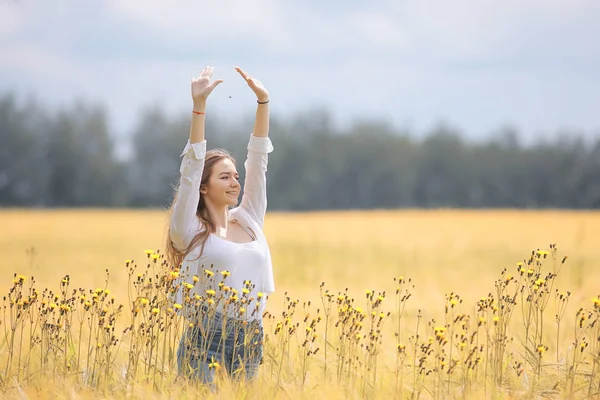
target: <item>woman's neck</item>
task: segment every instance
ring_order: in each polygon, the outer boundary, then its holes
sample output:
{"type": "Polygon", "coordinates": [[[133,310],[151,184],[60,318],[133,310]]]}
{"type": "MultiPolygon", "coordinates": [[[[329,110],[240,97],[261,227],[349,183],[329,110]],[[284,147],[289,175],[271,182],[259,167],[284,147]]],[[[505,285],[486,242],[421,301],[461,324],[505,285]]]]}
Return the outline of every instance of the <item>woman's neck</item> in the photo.
{"type": "Polygon", "coordinates": [[[208,207],[208,214],[210,219],[213,223],[218,233],[222,230],[226,231],[228,227],[228,208],[218,208],[208,207]]]}

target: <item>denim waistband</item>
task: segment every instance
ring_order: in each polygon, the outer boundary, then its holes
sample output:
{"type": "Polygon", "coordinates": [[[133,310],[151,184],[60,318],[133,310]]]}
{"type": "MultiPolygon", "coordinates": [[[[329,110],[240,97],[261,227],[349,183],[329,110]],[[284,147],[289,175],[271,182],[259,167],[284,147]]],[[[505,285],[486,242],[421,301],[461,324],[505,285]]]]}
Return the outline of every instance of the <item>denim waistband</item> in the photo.
{"type": "Polygon", "coordinates": [[[194,319],[198,322],[206,321],[209,318],[213,320],[213,322],[217,322],[222,323],[224,319],[227,325],[244,325],[244,323],[251,325],[251,326],[262,327],[262,318],[249,319],[239,318],[235,318],[227,315],[220,312],[215,309],[211,309],[203,304],[197,311],[194,319]]]}

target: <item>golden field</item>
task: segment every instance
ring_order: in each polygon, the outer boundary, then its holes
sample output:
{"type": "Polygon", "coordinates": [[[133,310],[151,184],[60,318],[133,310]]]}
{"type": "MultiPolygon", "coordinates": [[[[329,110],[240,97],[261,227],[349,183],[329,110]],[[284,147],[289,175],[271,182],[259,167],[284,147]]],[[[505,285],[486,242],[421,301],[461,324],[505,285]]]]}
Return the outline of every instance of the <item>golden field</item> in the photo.
{"type": "MultiPolygon", "coordinates": [[[[288,309],[284,294],[299,300],[295,317],[301,324],[306,313],[300,305],[311,300],[310,317],[323,313],[322,281],[331,294],[335,318],[342,305],[368,310],[372,305],[366,295],[367,289],[386,298],[377,307],[377,313],[384,313],[377,361],[362,353],[360,345],[352,351],[360,352],[359,370],[342,371],[343,378],[323,375],[323,320],[314,331],[322,343],[320,351],[310,356],[310,366],[299,384],[301,329],[290,335],[289,342],[299,349],[289,355],[284,369],[274,361],[264,363],[258,382],[263,384],[241,388],[226,386],[220,396],[298,398],[308,394],[335,398],[412,397],[416,383],[420,384],[419,398],[470,397],[536,397],[540,395],[581,398],[600,391],[600,373],[593,352],[600,349],[592,327],[577,333],[579,307],[594,311],[594,301],[600,294],[600,212],[545,211],[463,211],[447,210],[425,211],[391,211],[304,213],[268,213],[265,228],[273,256],[277,292],[270,297],[268,310],[273,317],[265,321],[265,330],[272,338],[282,312],[288,309]],[[484,362],[477,371],[456,366],[451,375],[439,368],[440,361],[448,372],[460,350],[452,340],[447,345],[445,339],[458,334],[456,318],[468,314],[470,332],[477,332],[477,303],[491,294],[496,297],[495,280],[507,280],[517,291],[528,275],[519,277],[517,262],[527,262],[533,252],[543,277],[561,267],[544,300],[548,303],[542,320],[534,322],[541,331],[542,348],[535,363],[519,343],[524,334],[522,301],[518,301],[507,332],[505,357],[500,362],[503,382],[496,386],[484,371],[484,362]],[[434,344],[426,364],[430,373],[419,379],[414,373],[412,360],[418,309],[422,314],[419,339],[434,344]],[[400,276],[411,294],[402,313],[401,333],[396,337],[398,310],[395,294],[400,276]],[[557,340],[556,307],[562,307],[555,291],[570,292],[557,340]],[[583,343],[585,337],[586,348],[574,357],[574,345],[583,343]],[[380,366],[377,379],[367,364],[380,366]],[[364,381],[362,385],[349,385],[355,378],[364,381]],[[553,262],[551,244],[556,244],[557,251],[553,262]],[[399,362],[399,346],[406,349],[399,362]],[[285,370],[274,380],[276,369],[285,370]],[[448,331],[445,337],[435,327],[448,331]],[[581,364],[573,369],[573,359],[581,364]],[[347,288],[347,295],[337,298],[347,288]]],[[[26,287],[34,276],[36,288],[59,290],[62,277],[69,275],[72,288],[105,288],[106,268],[110,274],[108,288],[117,301],[129,307],[126,259],[132,259],[142,268],[149,262],[144,250],[163,250],[168,215],[163,211],[99,210],[4,210],[0,212],[0,284],[6,294],[13,285],[13,273],[27,276],[26,287]]],[[[55,392],[94,397],[96,392],[67,376],[52,382],[55,392]]],[[[44,380],[21,385],[2,379],[6,396],[41,395],[40,387],[49,383],[44,380]]],[[[151,387],[145,386],[133,396],[194,397],[177,385],[163,386],[154,395],[151,387]]],[[[481,325],[479,336],[489,340],[499,328],[492,325],[491,308],[485,336],[481,325]]],[[[104,388],[103,397],[125,397],[126,392],[114,385],[114,390],[104,388]]],[[[329,363],[334,370],[336,341],[330,335],[329,363]]],[[[280,360],[281,350],[270,344],[274,360],[280,360]]],[[[4,331],[7,325],[5,310],[4,331]]]]}

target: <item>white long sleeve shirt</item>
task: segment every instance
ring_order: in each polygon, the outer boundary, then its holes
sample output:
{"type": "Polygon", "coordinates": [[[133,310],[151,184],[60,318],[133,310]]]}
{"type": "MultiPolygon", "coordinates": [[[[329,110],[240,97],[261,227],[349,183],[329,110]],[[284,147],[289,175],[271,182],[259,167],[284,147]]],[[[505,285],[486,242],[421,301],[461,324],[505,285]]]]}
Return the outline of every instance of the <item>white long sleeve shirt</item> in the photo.
{"type": "MultiPolygon", "coordinates": [[[[241,306],[247,311],[241,314],[238,307],[227,306],[224,310],[223,302],[216,301],[217,310],[224,312],[233,317],[251,320],[261,318],[266,304],[266,296],[275,291],[271,258],[269,246],[263,231],[264,220],[267,206],[266,185],[268,154],[274,150],[270,138],[251,135],[247,148],[247,158],[244,164],[246,173],[242,197],[240,205],[227,211],[229,220],[235,220],[243,226],[250,229],[256,236],[254,241],[246,243],[238,243],[227,240],[211,233],[206,242],[201,256],[199,258],[201,247],[197,246],[184,259],[180,273],[180,285],[184,282],[194,284],[191,295],[202,296],[203,300],[231,298],[234,288],[237,292],[238,301],[244,296],[255,299],[251,303],[241,306]],[[254,287],[248,288],[244,281],[250,281],[254,287]],[[250,293],[244,294],[244,288],[248,289],[250,293]],[[193,276],[199,278],[194,282],[193,276]]],[[[196,235],[205,229],[196,214],[200,195],[199,191],[206,154],[206,141],[192,144],[188,142],[182,154],[180,182],[170,221],[170,237],[177,249],[184,250],[196,235]]],[[[180,304],[184,303],[182,286],[176,297],[176,302],[180,304]]]]}

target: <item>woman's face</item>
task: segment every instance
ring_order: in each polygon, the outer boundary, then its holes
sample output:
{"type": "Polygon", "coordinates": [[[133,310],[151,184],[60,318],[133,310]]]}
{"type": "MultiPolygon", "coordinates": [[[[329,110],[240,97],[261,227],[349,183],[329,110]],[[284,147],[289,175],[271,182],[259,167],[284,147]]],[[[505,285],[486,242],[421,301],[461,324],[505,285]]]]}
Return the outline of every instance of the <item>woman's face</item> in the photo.
{"type": "Polygon", "coordinates": [[[200,189],[202,195],[203,193],[205,203],[213,205],[217,207],[235,206],[237,204],[241,186],[238,181],[239,177],[236,167],[232,160],[228,158],[223,158],[215,163],[210,175],[208,184],[200,189]]]}

